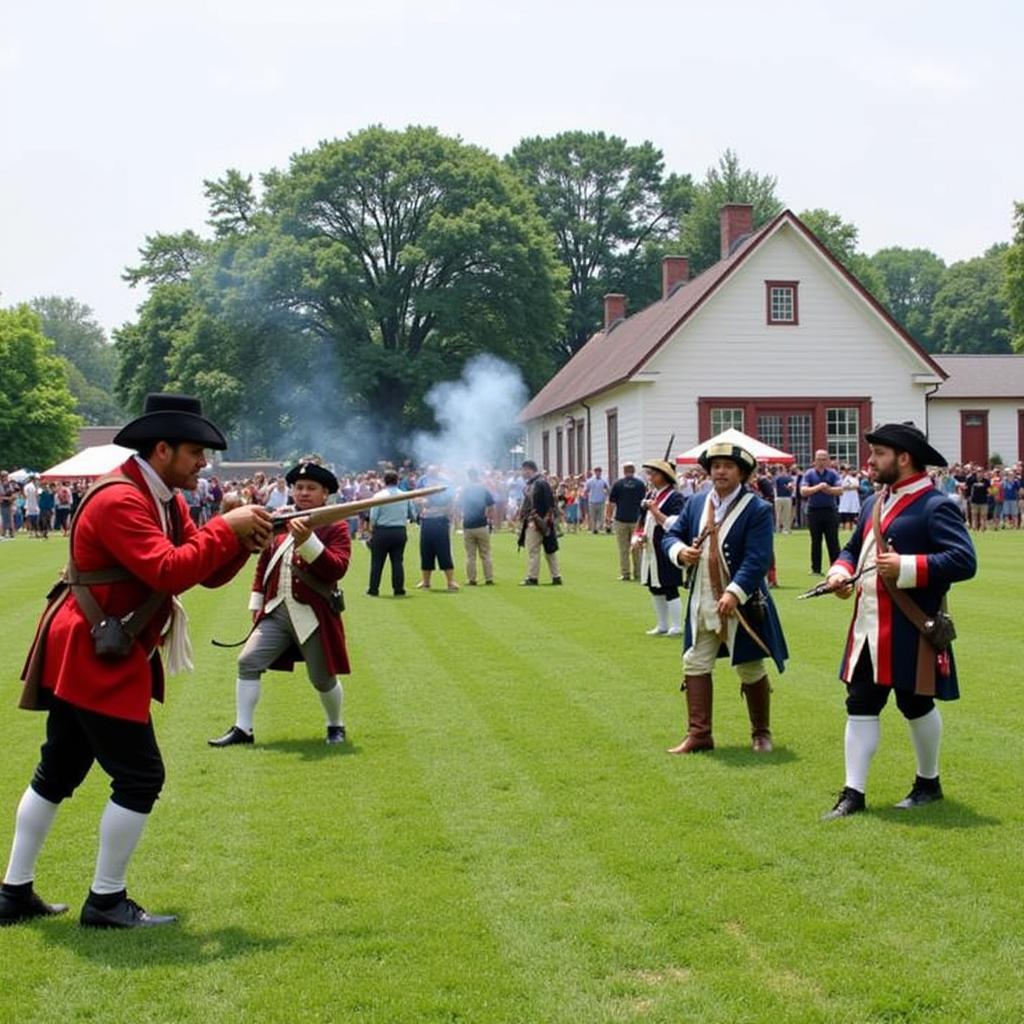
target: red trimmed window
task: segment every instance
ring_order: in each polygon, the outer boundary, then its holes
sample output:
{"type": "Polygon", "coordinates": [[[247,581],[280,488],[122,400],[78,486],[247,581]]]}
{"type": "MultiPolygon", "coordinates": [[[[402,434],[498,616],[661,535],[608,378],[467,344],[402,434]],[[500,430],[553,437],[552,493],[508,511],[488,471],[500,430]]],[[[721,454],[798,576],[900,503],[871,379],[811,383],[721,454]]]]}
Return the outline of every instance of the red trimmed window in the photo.
{"type": "Polygon", "coordinates": [[[799,325],[798,308],[798,281],[766,281],[766,303],[767,325],[799,325]]]}

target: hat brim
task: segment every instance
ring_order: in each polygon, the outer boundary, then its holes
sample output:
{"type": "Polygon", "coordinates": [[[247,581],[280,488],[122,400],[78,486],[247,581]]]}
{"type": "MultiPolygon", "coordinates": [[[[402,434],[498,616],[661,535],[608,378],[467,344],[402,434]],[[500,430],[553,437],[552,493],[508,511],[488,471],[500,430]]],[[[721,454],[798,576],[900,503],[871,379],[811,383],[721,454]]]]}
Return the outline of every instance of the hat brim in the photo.
{"type": "Polygon", "coordinates": [[[925,441],[906,439],[898,439],[883,432],[876,433],[872,432],[864,434],[867,443],[891,448],[898,450],[906,451],[914,457],[918,463],[924,466],[948,467],[948,460],[932,446],[925,441]]]}
{"type": "Polygon", "coordinates": [[[678,483],[678,478],[677,471],[671,464],[664,460],[658,460],[653,462],[646,462],[642,464],[642,468],[659,472],[673,483],[678,483]]]}
{"type": "Polygon", "coordinates": [[[168,410],[145,414],[131,421],[123,427],[113,439],[114,443],[130,448],[137,448],[143,443],[161,440],[201,444],[206,448],[221,451],[228,449],[227,440],[219,429],[206,418],[195,414],[181,411],[168,410]]]}
{"type": "Polygon", "coordinates": [[[697,461],[706,472],[710,472],[710,465],[713,460],[719,458],[724,458],[734,462],[748,477],[756,470],[757,462],[751,453],[735,444],[722,443],[711,446],[703,451],[697,461]]]}

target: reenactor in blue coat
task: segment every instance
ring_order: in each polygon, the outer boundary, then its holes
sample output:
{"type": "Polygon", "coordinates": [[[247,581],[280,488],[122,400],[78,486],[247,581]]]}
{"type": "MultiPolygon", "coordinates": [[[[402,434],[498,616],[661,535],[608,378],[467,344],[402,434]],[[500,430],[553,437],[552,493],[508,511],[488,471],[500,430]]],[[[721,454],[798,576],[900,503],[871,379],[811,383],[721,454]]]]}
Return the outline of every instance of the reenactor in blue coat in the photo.
{"type": "Polygon", "coordinates": [[[945,613],[945,597],[952,583],[971,578],[976,572],[975,550],[955,502],[934,487],[925,467],[947,465],[946,459],[929,444],[923,432],[910,423],[883,425],[865,436],[871,447],[869,464],[883,489],[866,500],[852,537],[831,568],[826,583],[839,597],[857,596],[839,675],[847,686],[845,747],[846,783],[826,820],[864,811],[868,768],[880,740],[880,713],[894,689],[898,708],[907,719],[917,759],[917,774],[908,796],[895,806],[910,809],[942,798],[938,761],[943,722],[934,700],[956,700],[960,694],[951,646],[951,621],[945,613]]]}
{"type": "Polygon", "coordinates": [[[663,538],[662,549],[671,563],[684,566],[688,572],[689,588],[683,659],[684,677],[682,689],[686,693],[689,723],[687,736],[668,752],[680,754],[713,749],[712,722],[712,672],[716,658],[728,656],[739,677],[752,728],[753,749],[758,753],[772,750],[770,724],[770,688],[764,659],[772,660],[781,674],[788,652],[778,617],[765,580],[773,558],[774,519],[771,505],[745,485],[756,468],[756,458],[741,446],[720,442],[707,447],[698,460],[711,477],[712,491],[690,497],[683,511],[663,538]]]}

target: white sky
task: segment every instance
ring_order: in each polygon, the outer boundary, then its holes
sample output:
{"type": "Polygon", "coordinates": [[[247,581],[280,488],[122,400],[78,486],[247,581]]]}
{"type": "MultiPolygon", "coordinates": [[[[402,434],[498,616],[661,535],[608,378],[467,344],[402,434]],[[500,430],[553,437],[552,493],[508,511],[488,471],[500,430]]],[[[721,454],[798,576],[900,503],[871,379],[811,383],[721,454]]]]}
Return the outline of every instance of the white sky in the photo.
{"type": "Polygon", "coordinates": [[[779,177],[779,194],[793,210],[825,205],[859,226],[865,252],[891,245],[932,248],[948,262],[980,254],[992,242],[1010,239],[1012,200],[1024,200],[1023,62],[1024,6],[1018,2],[894,0],[843,5],[799,0],[720,2],[477,0],[275,0],[175,0],[162,6],[113,0],[8,4],[0,30],[0,306],[55,292],[88,303],[108,330],[131,318],[142,295],[119,280],[147,233],[204,227],[203,180],[234,166],[247,173],[285,165],[291,153],[377,122],[395,128],[426,123],[504,155],[523,136],[599,128],[637,142],[648,139],[664,151],[667,169],[701,176],[727,146],[736,149],[744,166],[779,177]]]}

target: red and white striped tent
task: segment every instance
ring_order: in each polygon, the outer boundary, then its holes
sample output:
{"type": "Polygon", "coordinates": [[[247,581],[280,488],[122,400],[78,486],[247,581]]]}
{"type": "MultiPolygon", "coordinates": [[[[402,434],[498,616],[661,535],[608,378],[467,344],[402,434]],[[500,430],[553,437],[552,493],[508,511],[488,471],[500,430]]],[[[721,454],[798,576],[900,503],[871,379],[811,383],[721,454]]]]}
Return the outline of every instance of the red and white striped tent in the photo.
{"type": "Polygon", "coordinates": [[[113,443],[89,447],[40,474],[40,478],[45,481],[73,480],[78,479],[94,479],[110,472],[119,466],[135,452],[131,449],[113,443]]]}
{"type": "Polygon", "coordinates": [[[785,464],[793,463],[795,459],[793,455],[772,447],[733,428],[729,428],[719,434],[676,456],[675,461],[677,465],[689,465],[696,464],[702,452],[712,444],[723,443],[739,445],[751,453],[760,462],[772,464],[778,463],[785,464]]]}

